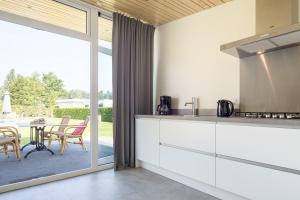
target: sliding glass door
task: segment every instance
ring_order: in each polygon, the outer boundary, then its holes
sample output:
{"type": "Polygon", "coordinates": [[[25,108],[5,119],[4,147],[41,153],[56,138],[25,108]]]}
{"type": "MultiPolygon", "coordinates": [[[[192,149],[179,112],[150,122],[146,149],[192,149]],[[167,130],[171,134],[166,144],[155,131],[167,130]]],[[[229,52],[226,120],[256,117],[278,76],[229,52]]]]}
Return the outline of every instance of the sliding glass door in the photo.
{"type": "Polygon", "coordinates": [[[98,60],[99,58],[98,67],[98,78],[99,76],[98,85],[99,111],[99,132],[98,136],[99,152],[99,156],[98,163],[99,165],[113,162],[113,132],[112,109],[113,105],[112,94],[112,35],[112,20],[100,17],[98,19],[98,60]]]}
{"type": "MultiPolygon", "coordinates": [[[[90,46],[89,42],[80,40],[27,27],[7,22],[0,21],[0,72],[1,100],[6,93],[10,98],[11,111],[1,115],[0,123],[4,126],[15,126],[20,134],[21,158],[21,162],[17,161],[13,153],[3,154],[0,155],[0,185],[9,184],[29,180],[46,176],[59,174],[90,167],[89,122],[85,128],[82,124],[89,114],[89,96],[90,87],[89,82],[90,50],[90,46]],[[37,151],[26,155],[31,151],[36,149],[35,127],[29,124],[40,119],[44,130],[50,136],[44,139],[44,144],[55,153],[53,155],[47,151],[37,151]],[[68,144],[63,153],[61,147],[60,135],[66,134],[70,134],[70,138],[65,139],[68,144]],[[75,143],[83,142],[84,148],[82,145],[70,144],[75,143]],[[52,140],[51,145],[47,145],[50,138],[52,140]],[[78,135],[73,134],[75,130],[78,135]],[[32,144],[22,147],[32,142],[32,144]],[[80,129],[81,124],[83,130],[80,129]]],[[[11,145],[7,145],[10,151],[11,145]]]]}
{"type": "MultiPolygon", "coordinates": [[[[26,186],[86,173],[112,166],[113,158],[112,101],[112,50],[111,43],[112,21],[98,16],[98,10],[64,0],[9,0],[0,2],[0,71],[0,129],[6,127],[16,127],[15,139],[20,140],[20,162],[10,144],[4,145],[0,144],[0,192],[9,190],[9,188],[21,188],[26,186]],[[97,101],[98,107],[94,108],[97,101]]],[[[1,133],[0,140],[5,136],[1,133]]]]}

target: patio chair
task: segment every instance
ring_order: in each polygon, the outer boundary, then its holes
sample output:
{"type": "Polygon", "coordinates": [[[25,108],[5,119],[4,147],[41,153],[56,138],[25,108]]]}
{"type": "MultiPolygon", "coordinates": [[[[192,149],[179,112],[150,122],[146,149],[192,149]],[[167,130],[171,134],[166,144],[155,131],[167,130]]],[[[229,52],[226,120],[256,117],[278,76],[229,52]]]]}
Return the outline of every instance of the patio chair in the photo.
{"type": "Polygon", "coordinates": [[[69,116],[63,116],[61,121],[59,125],[56,125],[52,126],[50,130],[44,132],[44,139],[47,140],[48,140],[48,148],[50,149],[52,141],[55,140],[59,141],[60,143],[60,138],[58,137],[59,133],[63,134],[65,130],[65,129],[68,125],[71,117],[69,116]]]}
{"type": "Polygon", "coordinates": [[[79,144],[80,144],[83,150],[87,151],[87,149],[84,143],[83,136],[83,134],[87,126],[89,121],[89,117],[87,117],[84,121],[78,125],[70,125],[66,127],[63,133],[54,133],[54,135],[57,135],[60,139],[61,140],[60,144],[60,150],[61,154],[64,154],[65,149],[68,143],[79,144]],[[69,141],[72,139],[72,140],[77,139],[79,140],[76,142],[69,141]]]}
{"type": "Polygon", "coordinates": [[[19,134],[17,129],[13,127],[0,127],[0,152],[3,153],[8,157],[8,152],[14,152],[16,156],[16,159],[19,160],[20,158],[20,134],[19,134]],[[7,147],[12,146],[12,150],[11,150],[7,147]]]}

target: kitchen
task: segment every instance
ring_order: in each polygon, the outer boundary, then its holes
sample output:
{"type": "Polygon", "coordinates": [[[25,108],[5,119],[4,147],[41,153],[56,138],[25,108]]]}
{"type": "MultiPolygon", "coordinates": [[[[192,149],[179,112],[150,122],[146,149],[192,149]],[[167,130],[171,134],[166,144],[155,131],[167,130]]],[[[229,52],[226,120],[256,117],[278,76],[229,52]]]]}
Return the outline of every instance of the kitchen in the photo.
{"type": "Polygon", "coordinates": [[[158,28],[156,39],[156,47],[158,51],[155,58],[156,63],[155,102],[161,106],[153,110],[157,115],[136,115],[137,157],[138,165],[184,184],[222,199],[299,199],[300,163],[296,158],[300,149],[298,143],[300,136],[299,71],[299,5],[299,1],[258,1],[233,1],[212,9],[181,19],[158,28]],[[231,101],[218,101],[225,98],[231,101]]]}
{"type": "MultiPolygon", "coordinates": [[[[26,74],[9,73],[0,88],[0,96],[6,96],[0,104],[3,109],[0,115],[0,181],[0,199],[76,199],[130,200],[134,199],[241,200],[300,200],[300,163],[299,159],[300,141],[300,0],[119,0],[2,0],[0,4],[0,24],[3,32],[0,62],[0,71],[7,71],[14,58],[18,57],[26,74]],[[44,64],[50,65],[49,70],[66,70],[62,74],[71,79],[71,85],[86,85],[86,107],[80,111],[68,104],[60,116],[55,116],[51,106],[46,107],[49,97],[55,104],[65,100],[63,82],[49,80],[49,85],[61,85],[61,95],[53,87],[45,88],[44,79],[39,79],[37,74],[27,76],[31,68],[22,65],[25,61],[24,52],[15,37],[22,40],[31,41],[27,51],[26,61],[31,65],[38,59],[33,50],[43,53],[42,64],[35,66],[43,76],[49,68],[43,68],[44,64]],[[15,99],[24,91],[25,86],[13,87],[19,81],[30,83],[27,87],[31,92],[34,88],[30,82],[40,83],[44,98],[36,91],[29,102],[35,115],[25,120],[16,108],[25,105],[15,99]],[[109,85],[109,109],[101,110],[99,101],[104,95],[103,85],[109,85]],[[57,53],[59,48],[66,49],[68,40],[83,43],[85,48],[73,47],[57,55],[43,52],[57,53]],[[41,42],[32,34],[25,34],[27,30],[40,36],[48,34],[61,39],[41,42]],[[59,59],[71,59],[65,64],[50,64],[59,59]],[[74,132],[67,132],[67,125],[75,128],[74,132]],[[27,139],[28,150],[22,151],[24,143],[27,139]],[[26,151],[33,152],[27,159],[26,151]],[[109,149],[102,148],[109,142],[109,149]],[[107,152],[106,159],[100,157],[107,152]],[[73,75],[76,70],[81,76],[73,75]],[[80,52],[72,56],[76,49],[80,52]],[[9,64],[2,64],[2,59],[9,64]]],[[[69,102],[78,99],[70,97],[69,102]]]]}

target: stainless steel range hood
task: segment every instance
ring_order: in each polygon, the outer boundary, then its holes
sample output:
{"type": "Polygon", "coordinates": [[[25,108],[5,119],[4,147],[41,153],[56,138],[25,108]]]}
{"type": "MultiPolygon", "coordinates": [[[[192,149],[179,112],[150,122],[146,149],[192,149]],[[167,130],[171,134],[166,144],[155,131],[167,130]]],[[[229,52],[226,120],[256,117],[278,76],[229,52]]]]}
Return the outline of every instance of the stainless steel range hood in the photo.
{"type": "Polygon", "coordinates": [[[265,53],[282,49],[298,46],[300,46],[300,24],[298,23],[299,19],[299,0],[257,0],[256,3],[256,29],[258,34],[254,36],[233,42],[227,44],[221,45],[220,49],[223,52],[239,58],[247,57],[253,55],[265,53]],[[265,13],[269,13],[270,14],[264,17],[265,13]],[[266,33],[261,33],[263,29],[266,33]],[[268,9],[266,12],[266,8],[268,9]]]}

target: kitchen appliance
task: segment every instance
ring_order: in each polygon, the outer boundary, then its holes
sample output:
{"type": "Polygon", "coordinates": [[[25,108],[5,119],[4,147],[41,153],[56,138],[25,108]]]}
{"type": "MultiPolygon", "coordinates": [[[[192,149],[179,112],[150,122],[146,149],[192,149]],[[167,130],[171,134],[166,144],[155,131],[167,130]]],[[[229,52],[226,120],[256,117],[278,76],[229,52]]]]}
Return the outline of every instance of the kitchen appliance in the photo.
{"type": "Polygon", "coordinates": [[[235,115],[236,117],[247,118],[256,118],[273,119],[300,119],[300,113],[294,112],[236,112],[235,115]]]}
{"type": "Polygon", "coordinates": [[[216,103],[218,104],[217,109],[217,116],[220,117],[229,117],[233,114],[234,110],[234,106],[232,102],[227,100],[220,100],[216,103]]]}
{"type": "Polygon", "coordinates": [[[275,4],[273,0],[256,0],[256,35],[247,38],[221,45],[220,50],[223,52],[239,58],[247,57],[255,55],[292,47],[300,46],[300,25],[298,16],[300,6],[298,6],[299,2],[298,0],[277,0],[275,4]]]}
{"type": "Polygon", "coordinates": [[[157,111],[159,115],[170,115],[171,113],[171,97],[169,96],[160,96],[160,103],[157,107],[157,111]]]}

